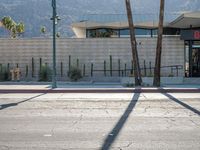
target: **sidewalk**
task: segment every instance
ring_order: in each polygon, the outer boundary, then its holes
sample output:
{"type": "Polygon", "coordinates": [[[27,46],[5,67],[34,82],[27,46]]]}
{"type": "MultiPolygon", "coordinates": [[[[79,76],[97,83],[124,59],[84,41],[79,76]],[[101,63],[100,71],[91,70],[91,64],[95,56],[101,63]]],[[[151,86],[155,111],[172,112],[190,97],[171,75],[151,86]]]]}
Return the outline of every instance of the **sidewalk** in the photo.
{"type": "Polygon", "coordinates": [[[71,83],[69,82],[58,82],[57,84],[57,88],[53,89],[51,88],[51,84],[50,82],[44,83],[46,82],[1,82],[0,85],[0,93],[142,93],[182,93],[186,92],[187,93],[200,93],[200,85],[164,85],[160,88],[152,87],[123,87],[120,83],[106,82],[102,83],[94,82],[96,83],[86,82],[71,83]]]}

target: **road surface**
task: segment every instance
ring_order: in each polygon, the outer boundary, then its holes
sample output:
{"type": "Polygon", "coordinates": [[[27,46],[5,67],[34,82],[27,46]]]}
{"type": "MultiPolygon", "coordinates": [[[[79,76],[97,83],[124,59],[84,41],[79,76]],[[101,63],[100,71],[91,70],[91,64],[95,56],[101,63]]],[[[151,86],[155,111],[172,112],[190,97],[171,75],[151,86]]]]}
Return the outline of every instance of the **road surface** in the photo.
{"type": "Polygon", "coordinates": [[[200,150],[200,93],[195,93],[191,94],[185,93],[168,93],[164,94],[156,93],[137,93],[133,94],[129,93],[103,93],[99,94],[95,93],[75,94],[61,94],[63,93],[51,94],[36,93],[32,94],[0,94],[0,150],[102,150],[130,150],[145,149],[154,150],[158,149],[163,150],[200,150]]]}

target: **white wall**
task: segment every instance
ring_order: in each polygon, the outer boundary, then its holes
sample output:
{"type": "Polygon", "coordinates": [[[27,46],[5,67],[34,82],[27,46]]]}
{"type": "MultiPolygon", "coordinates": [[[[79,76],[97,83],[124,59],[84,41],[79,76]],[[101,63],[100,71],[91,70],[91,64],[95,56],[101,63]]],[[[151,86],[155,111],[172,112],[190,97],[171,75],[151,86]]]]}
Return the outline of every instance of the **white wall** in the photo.
{"type": "MultiPolygon", "coordinates": [[[[57,39],[57,71],[59,77],[60,71],[60,62],[63,61],[64,72],[65,76],[67,75],[69,58],[70,54],[72,59],[75,66],[78,57],[80,64],[81,69],[85,63],[86,67],[86,72],[89,77],[90,73],[90,69],[91,63],[94,63],[94,69],[103,70],[104,66],[103,64],[104,60],[107,62],[107,69],[109,69],[109,56],[112,55],[113,59],[113,69],[118,70],[118,59],[122,60],[121,61],[121,68],[122,70],[127,63],[127,68],[131,69],[131,62],[132,58],[131,51],[130,42],[129,38],[107,38],[101,39],[98,38],[94,39],[57,39]]],[[[5,64],[10,63],[11,67],[16,66],[17,62],[22,69],[23,76],[25,73],[25,66],[28,65],[29,67],[29,75],[31,75],[31,62],[32,56],[35,61],[36,71],[36,75],[38,74],[39,62],[39,58],[42,58],[44,64],[46,62],[51,65],[52,59],[52,39],[37,38],[35,39],[0,39],[0,63],[5,64]]],[[[184,65],[184,42],[178,39],[180,37],[165,37],[163,41],[162,66],[175,65],[184,65]]],[[[148,68],[150,61],[153,68],[155,57],[156,44],[157,38],[137,38],[138,43],[138,49],[141,68],[145,59],[148,68]]],[[[162,75],[167,77],[170,73],[170,69],[162,70],[162,75]]],[[[96,76],[102,76],[103,72],[101,73],[97,72],[93,74],[96,76]]],[[[183,70],[179,71],[179,76],[184,76],[183,70]]],[[[117,76],[119,72],[115,72],[114,75],[117,76]]]]}

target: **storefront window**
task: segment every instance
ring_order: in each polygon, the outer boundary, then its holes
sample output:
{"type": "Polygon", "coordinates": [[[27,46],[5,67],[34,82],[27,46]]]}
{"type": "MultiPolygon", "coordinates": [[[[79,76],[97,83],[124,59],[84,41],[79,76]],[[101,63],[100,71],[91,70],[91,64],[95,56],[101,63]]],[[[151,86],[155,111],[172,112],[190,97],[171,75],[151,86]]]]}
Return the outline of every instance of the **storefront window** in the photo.
{"type": "Polygon", "coordinates": [[[200,41],[193,41],[193,43],[192,47],[195,48],[200,48],[200,41]]]}

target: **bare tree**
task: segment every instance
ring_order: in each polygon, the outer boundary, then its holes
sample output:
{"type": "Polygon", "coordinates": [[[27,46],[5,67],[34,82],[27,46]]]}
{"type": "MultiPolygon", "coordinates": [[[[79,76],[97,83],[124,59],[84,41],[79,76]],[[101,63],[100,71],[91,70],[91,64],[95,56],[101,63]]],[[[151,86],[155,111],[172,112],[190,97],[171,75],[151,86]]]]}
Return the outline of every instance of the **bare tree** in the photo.
{"type": "Polygon", "coordinates": [[[160,11],[159,20],[158,35],[157,43],[156,54],[155,64],[154,75],[154,80],[153,85],[159,87],[160,85],[160,75],[161,61],[162,47],[162,43],[163,29],[164,13],[165,0],[160,0],[160,11]]]}
{"type": "Polygon", "coordinates": [[[132,57],[134,65],[134,71],[135,81],[135,85],[141,85],[142,81],[141,72],[140,68],[138,55],[137,48],[137,44],[135,36],[135,29],[133,21],[132,12],[130,2],[130,0],[125,0],[126,4],[127,15],[129,24],[130,34],[131,45],[132,51],[132,57]]]}

